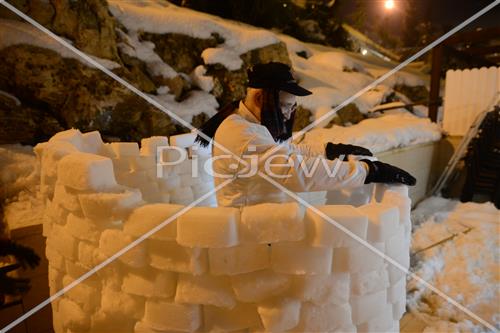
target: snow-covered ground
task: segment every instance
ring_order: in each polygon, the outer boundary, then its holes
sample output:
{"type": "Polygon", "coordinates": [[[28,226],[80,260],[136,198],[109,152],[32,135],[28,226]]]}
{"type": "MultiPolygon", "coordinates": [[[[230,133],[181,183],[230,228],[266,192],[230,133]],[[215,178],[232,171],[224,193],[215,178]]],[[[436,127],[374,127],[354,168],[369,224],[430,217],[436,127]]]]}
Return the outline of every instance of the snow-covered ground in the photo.
{"type": "Polygon", "coordinates": [[[33,147],[29,146],[15,145],[0,145],[0,201],[5,202],[3,206],[4,222],[10,229],[32,225],[41,224],[44,211],[44,207],[39,190],[40,175],[39,170],[40,166],[33,151],[33,147]]]}
{"type": "MultiPolygon", "coordinates": [[[[436,197],[432,197],[422,202],[412,213],[414,228],[412,244],[412,252],[417,254],[418,261],[414,269],[415,273],[451,297],[484,320],[500,329],[500,211],[490,203],[465,203],[436,197]],[[436,246],[430,246],[442,242],[436,246]]],[[[408,304],[414,313],[427,323],[426,333],[436,332],[486,332],[491,331],[445,300],[414,281],[408,283],[409,297],[408,304]]]]}

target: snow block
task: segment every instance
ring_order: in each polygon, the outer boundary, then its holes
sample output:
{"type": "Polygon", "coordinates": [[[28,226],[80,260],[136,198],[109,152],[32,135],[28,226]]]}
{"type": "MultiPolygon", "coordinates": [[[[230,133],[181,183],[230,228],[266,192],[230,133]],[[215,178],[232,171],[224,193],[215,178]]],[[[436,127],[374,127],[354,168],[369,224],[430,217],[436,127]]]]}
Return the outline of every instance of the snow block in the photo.
{"type": "Polygon", "coordinates": [[[55,186],[53,200],[52,200],[54,204],[59,205],[63,208],[70,212],[80,212],[81,208],[80,203],[78,199],[77,193],[73,190],[65,186],[60,184],[56,184],[55,186]]]}
{"type": "Polygon", "coordinates": [[[374,293],[361,296],[352,296],[350,302],[352,309],[352,314],[353,324],[358,325],[364,323],[382,314],[384,308],[380,306],[387,303],[387,293],[385,289],[384,290],[374,293]]]}
{"type": "Polygon", "coordinates": [[[406,298],[406,278],[401,278],[400,280],[393,284],[387,289],[387,293],[388,301],[391,303],[395,303],[399,301],[404,301],[406,298]]]}
{"type": "MultiPolygon", "coordinates": [[[[354,238],[316,213],[312,209],[308,208],[306,215],[306,221],[308,228],[308,237],[313,246],[320,246],[343,247],[354,246],[360,243],[354,239],[354,238]]],[[[355,207],[344,205],[328,205],[315,207],[327,216],[360,238],[366,240],[368,221],[367,217],[355,207]]]]}
{"type": "Polygon", "coordinates": [[[42,184],[51,184],[56,181],[57,173],[57,165],[63,157],[79,151],[74,145],[69,142],[59,141],[55,142],[51,142],[46,144],[43,148],[41,163],[41,180],[42,184]]]}
{"type": "Polygon", "coordinates": [[[386,203],[390,205],[397,206],[399,210],[399,218],[400,224],[405,225],[411,225],[410,217],[411,213],[411,199],[405,196],[403,196],[396,192],[389,190],[385,191],[381,202],[386,203]]]}
{"type": "Polygon", "coordinates": [[[179,304],[165,301],[161,301],[153,299],[146,300],[145,313],[143,321],[148,325],[154,329],[161,330],[188,332],[194,332],[201,326],[202,320],[202,314],[200,305],[179,304]]]}
{"type": "Polygon", "coordinates": [[[398,232],[386,242],[386,254],[393,259],[406,268],[410,267],[409,266],[409,246],[406,241],[404,226],[400,226],[398,232]]]}
{"type": "Polygon", "coordinates": [[[65,260],[63,256],[55,249],[50,246],[50,242],[49,244],[48,242],[45,251],[45,255],[49,263],[49,266],[60,271],[64,271],[65,269],[65,260]]]}
{"type": "Polygon", "coordinates": [[[299,320],[301,304],[298,300],[286,298],[271,302],[269,302],[259,305],[257,310],[260,316],[262,322],[267,332],[283,332],[298,325],[299,320]]]}
{"type": "Polygon", "coordinates": [[[314,247],[308,246],[302,243],[287,242],[274,244],[271,249],[271,266],[274,271],[287,274],[328,274],[331,272],[332,264],[332,257],[333,249],[328,247],[314,247]]]}
{"type": "MultiPolygon", "coordinates": [[[[85,267],[81,264],[75,261],[67,260],[65,260],[65,268],[66,274],[70,276],[71,278],[76,279],[80,278],[83,275],[89,271],[89,269],[85,267]]],[[[87,279],[88,280],[86,281],[91,280],[94,278],[92,276],[87,279]]]]}
{"type": "Polygon", "coordinates": [[[393,326],[393,310],[391,304],[386,304],[383,308],[382,312],[377,316],[371,319],[364,323],[357,326],[359,333],[385,332],[389,332],[393,326]]]}
{"type": "Polygon", "coordinates": [[[82,134],[83,147],[83,151],[92,154],[98,154],[102,151],[102,147],[104,144],[101,137],[100,133],[97,131],[90,131],[92,132],[87,132],[82,134]]]}
{"type": "Polygon", "coordinates": [[[177,288],[175,296],[175,302],[178,303],[197,304],[212,305],[232,309],[236,304],[235,296],[231,286],[230,281],[228,277],[216,277],[208,275],[195,276],[188,274],[179,274],[177,284],[177,288]]]}
{"type": "Polygon", "coordinates": [[[368,241],[373,242],[384,242],[392,236],[398,231],[399,221],[399,211],[397,207],[386,204],[372,203],[359,207],[360,211],[367,215],[369,223],[367,237],[368,241]]]}
{"type": "Polygon", "coordinates": [[[139,156],[139,147],[137,143],[135,142],[112,142],[110,145],[111,149],[114,153],[114,155],[118,158],[129,156],[139,156]]]}
{"type": "Polygon", "coordinates": [[[341,305],[349,301],[350,291],[350,275],[346,273],[333,273],[335,274],[321,275],[314,275],[294,276],[291,291],[291,295],[295,298],[305,301],[311,302],[318,305],[327,304],[334,304],[341,305]]]}
{"type": "MultiPolygon", "coordinates": [[[[181,210],[183,206],[171,204],[156,203],[158,204],[150,204],[139,207],[133,210],[124,224],[123,229],[126,234],[135,237],[140,237],[173,216],[181,210]]],[[[159,240],[175,240],[177,236],[177,220],[175,217],[173,220],[149,237],[149,238],[159,240]]]]}
{"type": "MultiPolygon", "coordinates": [[[[95,308],[100,304],[100,292],[95,285],[93,286],[86,282],[88,281],[82,281],[77,284],[72,288],[65,293],[68,298],[80,305],[83,311],[87,313],[92,313],[95,308]]],[[[76,280],[66,274],[63,279],[63,285],[67,286],[76,280]]]]}
{"type": "Polygon", "coordinates": [[[242,240],[246,242],[271,243],[286,241],[298,241],[304,238],[305,234],[304,219],[305,211],[304,207],[295,202],[289,203],[269,203],[243,207],[241,216],[240,233],[242,240]],[[273,221],[273,223],[268,222],[273,221]]]}
{"type": "Polygon", "coordinates": [[[207,253],[205,249],[184,247],[179,245],[173,241],[168,241],[148,240],[147,243],[149,257],[151,266],[158,269],[184,273],[189,273],[197,275],[206,272],[208,267],[207,253]]]}
{"type": "Polygon", "coordinates": [[[207,305],[203,307],[204,329],[205,331],[218,332],[225,332],[223,331],[231,332],[239,330],[242,330],[259,325],[261,323],[259,315],[257,311],[257,307],[253,304],[238,303],[234,308],[230,309],[223,308],[207,305]]]}
{"type": "Polygon", "coordinates": [[[102,291],[101,302],[101,310],[106,314],[118,318],[131,318],[140,319],[144,312],[144,301],[140,298],[124,293],[119,290],[115,290],[111,287],[105,286],[102,291]]]}
{"type": "Polygon", "coordinates": [[[97,246],[91,243],[83,241],[80,241],[78,245],[78,262],[88,269],[92,268],[99,263],[97,260],[98,255],[97,251],[97,246]]]}
{"type": "Polygon", "coordinates": [[[78,129],[72,129],[74,128],[67,130],[59,132],[54,135],[50,138],[48,142],[50,143],[57,142],[65,142],[69,143],[79,150],[79,151],[83,151],[84,149],[84,140],[82,134],[78,129]]]}
{"type": "MultiPolygon", "coordinates": [[[[67,220],[66,228],[71,235],[76,238],[82,240],[86,240],[94,243],[98,243],[102,229],[101,230],[94,224],[92,220],[72,214],[69,214],[67,220]]],[[[105,228],[105,225],[101,226],[105,228]]]]}
{"type": "Polygon", "coordinates": [[[58,223],[56,224],[64,225],[66,222],[68,214],[69,216],[69,211],[68,211],[53,201],[47,204],[45,211],[45,216],[49,218],[51,222],[58,223]]]}
{"type": "Polygon", "coordinates": [[[385,289],[389,287],[389,278],[387,269],[386,269],[385,265],[379,268],[379,269],[368,272],[359,273],[355,273],[351,275],[351,293],[354,295],[363,295],[372,293],[380,291],[385,289]]]}
{"type": "Polygon", "coordinates": [[[394,265],[390,263],[388,263],[387,266],[387,268],[389,276],[389,281],[391,285],[395,283],[406,276],[406,272],[403,271],[394,265]]]}
{"type": "MultiPolygon", "coordinates": [[[[99,252],[104,255],[104,259],[112,256],[127,246],[131,244],[134,240],[131,236],[127,235],[120,230],[114,229],[107,229],[102,232],[99,241],[99,252]]],[[[127,265],[136,268],[145,267],[147,260],[144,243],[139,243],[117,258],[119,260],[127,265]]]]}
{"type": "Polygon", "coordinates": [[[206,207],[193,207],[182,215],[178,217],[177,230],[177,242],[181,245],[191,247],[200,247],[221,248],[234,246],[238,244],[238,237],[239,209],[227,207],[210,208],[206,207]]]}
{"type": "Polygon", "coordinates": [[[196,135],[195,133],[186,133],[184,134],[174,135],[170,137],[170,142],[172,146],[176,146],[182,148],[187,148],[193,145],[195,141],[196,135]]]}
{"type": "Polygon", "coordinates": [[[102,156],[79,152],[75,152],[64,157],[58,162],[57,169],[58,180],[61,184],[77,190],[83,190],[100,191],[113,189],[117,187],[117,185],[114,174],[112,161],[108,158],[102,156]]]}
{"type": "MultiPolygon", "coordinates": [[[[336,248],[333,252],[333,272],[364,273],[379,269],[384,266],[384,258],[374,252],[365,245],[357,245],[359,246],[336,248]]],[[[370,244],[384,254],[384,243],[374,243],[370,244]]]]}
{"type": "Polygon", "coordinates": [[[135,271],[129,272],[124,276],[121,290],[129,294],[148,297],[170,297],[174,295],[176,290],[176,283],[177,275],[174,273],[166,271],[157,271],[153,269],[142,269],[139,271],[135,271]]]}
{"type": "Polygon", "coordinates": [[[78,240],[71,235],[68,229],[62,226],[53,223],[51,235],[47,239],[47,247],[55,250],[61,255],[66,258],[74,261],[77,257],[78,240]]]}
{"type": "Polygon", "coordinates": [[[351,309],[349,304],[337,305],[316,305],[306,302],[302,304],[299,323],[295,328],[289,331],[298,332],[328,332],[336,328],[345,327],[351,325],[351,309]]]}
{"type": "Polygon", "coordinates": [[[58,308],[58,315],[61,319],[63,328],[71,330],[77,332],[83,331],[87,331],[90,327],[90,316],[75,302],[66,298],[62,298],[59,303],[58,308]]]}
{"type": "Polygon", "coordinates": [[[268,246],[264,244],[244,244],[227,248],[214,248],[208,249],[209,265],[211,274],[218,275],[233,275],[247,273],[268,268],[270,265],[270,251],[268,246]]]}
{"type": "Polygon", "coordinates": [[[103,193],[97,193],[79,194],[78,197],[85,217],[95,220],[101,220],[120,219],[134,208],[143,202],[140,190],[123,187],[115,192],[103,193]]]}
{"type": "Polygon", "coordinates": [[[160,189],[158,184],[156,183],[151,182],[147,183],[144,183],[140,188],[143,199],[147,202],[155,203],[156,202],[162,202],[162,197],[160,189]]]}
{"type": "Polygon", "coordinates": [[[145,138],[141,140],[141,143],[140,154],[144,156],[157,156],[157,148],[160,147],[164,147],[169,145],[169,142],[167,137],[163,136],[152,136],[154,137],[145,138]]]}
{"type": "Polygon", "coordinates": [[[231,281],[232,286],[238,300],[244,302],[259,302],[267,298],[280,295],[288,290],[291,285],[291,278],[288,276],[283,274],[279,274],[269,270],[262,270],[260,271],[232,276],[231,281]]]}
{"type": "Polygon", "coordinates": [[[402,317],[406,311],[406,300],[401,300],[392,304],[393,312],[393,318],[395,321],[399,321],[402,317]]]}
{"type": "Polygon", "coordinates": [[[136,319],[129,317],[121,317],[119,321],[114,315],[110,315],[99,309],[91,317],[91,330],[88,332],[130,332],[133,330],[136,319]]]}

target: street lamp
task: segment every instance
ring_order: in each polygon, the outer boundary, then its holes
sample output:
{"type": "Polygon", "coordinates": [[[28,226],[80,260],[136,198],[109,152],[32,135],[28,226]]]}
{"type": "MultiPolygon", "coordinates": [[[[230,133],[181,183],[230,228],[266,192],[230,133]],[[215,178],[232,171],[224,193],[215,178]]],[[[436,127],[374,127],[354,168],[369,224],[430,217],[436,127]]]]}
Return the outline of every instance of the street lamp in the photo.
{"type": "Polygon", "coordinates": [[[394,0],[386,0],[384,4],[385,9],[388,10],[393,10],[395,6],[395,4],[394,0]]]}

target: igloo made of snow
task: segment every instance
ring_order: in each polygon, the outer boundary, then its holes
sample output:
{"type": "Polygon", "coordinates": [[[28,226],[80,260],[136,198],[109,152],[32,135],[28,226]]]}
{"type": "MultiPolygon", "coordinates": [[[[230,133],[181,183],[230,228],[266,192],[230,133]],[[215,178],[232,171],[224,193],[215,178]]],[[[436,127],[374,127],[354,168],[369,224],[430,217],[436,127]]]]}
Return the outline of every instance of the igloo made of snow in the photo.
{"type": "Polygon", "coordinates": [[[262,332],[292,331],[297,332],[399,332],[399,321],[406,308],[406,277],[403,269],[409,266],[410,202],[406,187],[381,185],[366,187],[362,201],[358,194],[352,205],[316,205],[308,208],[296,202],[266,203],[238,208],[216,206],[215,196],[206,195],[213,187],[213,179],[202,167],[199,177],[191,177],[193,165],[204,164],[210,156],[210,150],[192,149],[192,134],[170,137],[154,137],[142,140],[141,147],[136,143],[103,143],[98,132],[81,133],[74,129],[56,134],[47,142],[38,145],[35,150],[41,163],[41,188],[46,204],[43,232],[47,238],[46,253],[49,264],[49,285],[51,296],[90,271],[94,272],[52,302],[54,332],[231,332],[235,331],[262,332]],[[157,146],[177,146],[169,152],[186,150],[187,161],[174,166],[158,163],[157,146]],[[399,264],[399,268],[384,259],[383,254],[399,264]],[[186,206],[198,199],[196,207],[186,206]]]}

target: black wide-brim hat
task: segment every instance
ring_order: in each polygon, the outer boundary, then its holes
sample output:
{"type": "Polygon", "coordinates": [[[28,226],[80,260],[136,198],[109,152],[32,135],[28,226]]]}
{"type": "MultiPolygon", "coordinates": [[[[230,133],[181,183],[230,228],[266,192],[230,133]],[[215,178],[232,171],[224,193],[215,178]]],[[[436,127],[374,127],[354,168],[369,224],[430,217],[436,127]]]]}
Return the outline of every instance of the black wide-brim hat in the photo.
{"type": "Polygon", "coordinates": [[[298,96],[304,96],[311,95],[312,92],[298,85],[292,74],[290,67],[285,64],[277,62],[271,62],[264,64],[258,64],[249,69],[247,73],[248,75],[248,87],[262,89],[277,89],[298,96]]]}

